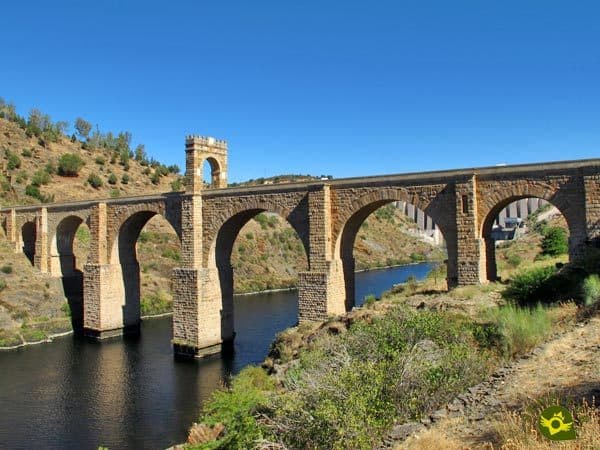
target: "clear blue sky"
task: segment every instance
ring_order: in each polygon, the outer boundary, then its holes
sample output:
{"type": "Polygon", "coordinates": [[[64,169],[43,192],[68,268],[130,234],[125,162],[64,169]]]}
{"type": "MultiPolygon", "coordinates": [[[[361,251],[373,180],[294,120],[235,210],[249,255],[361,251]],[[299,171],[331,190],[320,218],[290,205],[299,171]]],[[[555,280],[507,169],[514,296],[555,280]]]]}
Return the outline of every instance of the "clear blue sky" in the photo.
{"type": "Polygon", "coordinates": [[[132,131],[134,143],[144,142],[149,154],[168,164],[184,165],[184,135],[194,133],[229,140],[230,156],[229,180],[235,181],[283,173],[331,174],[340,177],[600,156],[600,4],[596,1],[403,1],[395,0],[211,1],[37,1],[6,1],[1,8],[0,96],[13,101],[22,115],[36,106],[56,120],[72,121],[80,115],[106,131],[132,131]]]}

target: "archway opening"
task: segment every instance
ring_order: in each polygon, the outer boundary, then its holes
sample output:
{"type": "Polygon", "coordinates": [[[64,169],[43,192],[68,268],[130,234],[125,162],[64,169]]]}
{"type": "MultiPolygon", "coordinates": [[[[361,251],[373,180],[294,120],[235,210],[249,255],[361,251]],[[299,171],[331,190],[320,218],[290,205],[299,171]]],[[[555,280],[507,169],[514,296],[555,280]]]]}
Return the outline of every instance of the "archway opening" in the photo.
{"type": "Polygon", "coordinates": [[[380,298],[384,291],[391,289],[402,290],[416,288],[416,281],[423,280],[431,273],[432,277],[427,282],[428,289],[447,290],[445,267],[444,261],[448,258],[442,230],[427,213],[406,201],[379,200],[362,207],[347,220],[337,241],[336,252],[342,260],[344,276],[346,309],[380,298]]]}
{"type": "Polygon", "coordinates": [[[236,346],[242,346],[241,351],[249,355],[256,351],[257,358],[261,358],[276,333],[298,322],[298,293],[293,288],[297,287],[298,272],[307,271],[309,266],[306,248],[307,236],[301,236],[298,227],[288,222],[284,215],[264,209],[252,209],[234,215],[221,226],[211,252],[219,275],[219,285],[223,311],[222,332],[224,340],[233,336],[233,329],[239,335],[236,339],[236,346]],[[238,296],[234,298],[234,294],[258,293],[260,294],[238,296]]]}
{"type": "Polygon", "coordinates": [[[111,264],[120,266],[120,271],[116,278],[116,289],[121,300],[112,307],[120,307],[122,311],[115,311],[126,333],[135,333],[139,331],[139,326],[142,316],[153,316],[171,312],[173,299],[172,290],[172,269],[180,264],[181,256],[180,241],[172,225],[162,216],[152,211],[142,211],[134,214],[122,223],[112,253],[111,264]]]}
{"type": "Polygon", "coordinates": [[[36,224],[33,222],[26,222],[22,227],[21,231],[22,245],[23,243],[22,250],[23,252],[33,266],[34,264],[35,251],[36,233],[37,235],[36,224]]]}
{"type": "Polygon", "coordinates": [[[208,188],[215,188],[219,186],[220,174],[220,166],[217,160],[211,157],[207,157],[203,162],[202,172],[203,174],[203,181],[204,185],[208,188]]]}
{"type": "Polygon", "coordinates": [[[512,274],[527,267],[563,263],[569,261],[569,253],[573,254],[575,244],[571,238],[571,231],[567,218],[555,205],[541,198],[525,196],[512,196],[501,201],[490,210],[482,225],[482,238],[484,243],[481,268],[485,271],[482,278],[489,281],[499,281],[510,278],[512,274]]]}
{"type": "Polygon", "coordinates": [[[82,218],[75,216],[68,216],[59,223],[51,242],[50,257],[50,273],[59,274],[62,282],[64,295],[67,301],[68,309],[74,331],[78,332],[83,329],[83,267],[88,260],[90,237],[90,230],[82,218]]]}

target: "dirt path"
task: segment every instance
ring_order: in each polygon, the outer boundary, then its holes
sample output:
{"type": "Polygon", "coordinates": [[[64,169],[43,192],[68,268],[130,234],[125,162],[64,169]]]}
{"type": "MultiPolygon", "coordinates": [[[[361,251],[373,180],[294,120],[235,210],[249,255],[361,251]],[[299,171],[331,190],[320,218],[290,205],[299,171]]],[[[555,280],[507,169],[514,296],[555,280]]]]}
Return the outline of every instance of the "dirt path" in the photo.
{"type": "Polygon", "coordinates": [[[588,323],[581,324],[538,347],[531,353],[514,362],[508,367],[500,369],[491,376],[487,381],[469,389],[467,393],[461,394],[445,408],[432,414],[432,420],[427,419],[418,424],[405,424],[396,428],[396,441],[392,447],[399,449],[438,447],[448,438],[448,448],[497,448],[497,436],[494,423],[501,419],[502,410],[518,410],[525,404],[537,399],[547,396],[600,398],[600,318],[592,318],[588,323]],[[413,434],[407,440],[400,442],[406,434],[413,434]]]}

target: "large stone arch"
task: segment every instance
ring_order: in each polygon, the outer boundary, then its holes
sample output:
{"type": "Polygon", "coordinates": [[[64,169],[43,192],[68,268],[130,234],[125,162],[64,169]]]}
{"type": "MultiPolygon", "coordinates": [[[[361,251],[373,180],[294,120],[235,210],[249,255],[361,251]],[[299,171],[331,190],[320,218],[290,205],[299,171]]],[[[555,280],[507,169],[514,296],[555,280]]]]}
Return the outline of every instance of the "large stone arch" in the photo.
{"type": "Polygon", "coordinates": [[[214,222],[210,232],[205,237],[205,242],[210,244],[207,257],[207,268],[216,270],[218,283],[210,287],[215,298],[220,298],[221,309],[222,336],[233,336],[233,289],[234,285],[233,270],[231,263],[231,255],[235,241],[241,230],[251,219],[261,213],[274,213],[291,226],[302,241],[306,256],[307,268],[310,264],[309,257],[308,230],[307,226],[296,220],[293,212],[275,202],[250,201],[231,209],[220,215],[219,219],[214,222]]]}
{"type": "Polygon", "coordinates": [[[119,215],[118,225],[109,248],[108,260],[111,274],[111,300],[106,303],[105,308],[112,308],[111,314],[119,328],[123,328],[125,333],[138,331],[141,318],[140,305],[140,267],[137,257],[137,240],[144,226],[155,216],[161,216],[169,223],[181,242],[178,231],[170,220],[162,214],[162,208],[152,208],[142,207],[128,209],[128,214],[119,215]]]}
{"type": "Polygon", "coordinates": [[[222,165],[214,156],[210,156],[203,159],[201,163],[202,165],[202,170],[204,173],[204,162],[207,162],[210,168],[210,188],[216,188],[221,187],[221,174],[223,170],[222,165]]]}
{"type": "Polygon", "coordinates": [[[368,216],[384,205],[397,201],[401,201],[411,204],[425,213],[437,224],[442,234],[446,240],[448,230],[453,223],[449,214],[448,208],[440,208],[441,199],[447,195],[448,187],[438,185],[437,189],[423,189],[420,193],[418,189],[400,188],[378,188],[351,201],[351,207],[339,212],[333,229],[334,253],[334,258],[339,258],[342,262],[345,294],[345,303],[347,311],[354,306],[355,298],[355,264],[353,252],[356,237],[361,226],[368,216]]]}
{"type": "Polygon", "coordinates": [[[480,267],[482,271],[481,280],[493,281],[497,279],[497,272],[495,256],[495,241],[490,237],[494,221],[502,209],[515,201],[527,198],[539,198],[547,201],[559,210],[565,219],[569,229],[569,256],[571,261],[579,255],[586,235],[584,206],[576,196],[572,195],[573,190],[577,184],[577,179],[568,179],[558,183],[528,180],[500,181],[495,181],[492,188],[486,189],[478,194],[479,200],[478,210],[479,236],[482,242],[480,267]]]}

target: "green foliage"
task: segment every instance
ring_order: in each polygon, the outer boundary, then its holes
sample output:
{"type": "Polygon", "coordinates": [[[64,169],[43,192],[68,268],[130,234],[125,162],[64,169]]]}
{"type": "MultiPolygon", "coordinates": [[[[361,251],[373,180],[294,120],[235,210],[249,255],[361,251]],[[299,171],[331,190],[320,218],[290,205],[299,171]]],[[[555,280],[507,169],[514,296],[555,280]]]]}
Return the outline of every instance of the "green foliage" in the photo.
{"type": "Polygon", "coordinates": [[[374,212],[374,216],[381,221],[387,221],[393,224],[396,209],[393,204],[388,204],[381,207],[374,212]]]}
{"type": "Polygon", "coordinates": [[[507,261],[510,266],[514,268],[518,267],[522,262],[522,259],[519,255],[515,254],[511,254],[507,256],[507,261]]]}
{"type": "Polygon", "coordinates": [[[159,289],[159,291],[144,296],[141,300],[141,311],[142,315],[154,315],[161,314],[172,311],[172,298],[165,292],[159,289]]]}
{"type": "Polygon", "coordinates": [[[92,127],[91,123],[80,117],[78,117],[75,121],[75,122],[74,126],[78,133],[82,138],[87,139],[92,129],[92,127]]]}
{"type": "Polygon", "coordinates": [[[553,300],[549,297],[544,298],[547,293],[548,282],[556,272],[555,266],[545,266],[547,267],[536,268],[521,272],[511,279],[508,287],[504,293],[505,297],[512,300],[521,305],[534,305],[539,302],[543,302],[547,303],[553,300]]]}
{"type": "Polygon", "coordinates": [[[153,184],[156,185],[160,183],[160,174],[158,170],[155,170],[153,174],[151,175],[150,179],[153,184]]]}
{"type": "Polygon", "coordinates": [[[77,230],[75,235],[77,239],[81,244],[86,245],[90,242],[90,231],[88,227],[84,226],[80,226],[77,230]]]}
{"type": "Polygon", "coordinates": [[[210,400],[205,404],[200,421],[211,426],[220,423],[224,425],[226,431],[225,435],[216,441],[194,447],[196,449],[236,449],[243,450],[254,448],[254,444],[259,440],[270,437],[270,433],[257,421],[257,414],[266,409],[269,401],[269,396],[275,389],[274,381],[261,368],[250,366],[245,368],[234,378],[230,388],[226,390],[218,390],[212,393],[210,400]]]}
{"type": "Polygon", "coordinates": [[[375,295],[371,294],[368,295],[364,297],[363,306],[367,308],[369,308],[375,303],[377,299],[375,295]]]}
{"type": "Polygon", "coordinates": [[[411,262],[420,262],[425,261],[426,258],[425,257],[423,254],[415,253],[414,252],[410,254],[410,258],[411,262]]]}
{"type": "Polygon", "coordinates": [[[263,230],[265,230],[268,228],[275,228],[279,221],[276,215],[268,215],[264,213],[261,213],[254,217],[254,220],[258,222],[263,230]]]}
{"type": "Polygon", "coordinates": [[[600,299],[600,276],[597,274],[593,274],[584,279],[583,285],[583,292],[584,302],[585,306],[589,307],[595,305],[600,299]]]}
{"type": "Polygon", "coordinates": [[[162,256],[166,258],[169,258],[177,262],[181,261],[181,255],[179,251],[173,249],[167,248],[162,251],[162,256]]]}
{"type": "Polygon", "coordinates": [[[12,265],[11,265],[5,264],[7,265],[3,265],[0,269],[1,272],[5,274],[10,274],[13,272],[13,268],[12,265]]]}
{"type": "Polygon", "coordinates": [[[487,318],[497,333],[493,340],[488,341],[488,345],[495,346],[503,355],[512,357],[529,351],[549,335],[552,329],[552,321],[547,309],[538,304],[535,308],[526,308],[513,305],[509,305],[498,308],[494,308],[487,311],[487,318]],[[496,338],[499,335],[501,339],[496,338]]]}
{"type": "Polygon", "coordinates": [[[254,239],[254,237],[253,233],[249,232],[247,234],[246,232],[246,236],[245,234],[246,239],[250,240],[254,239]]]}
{"type": "Polygon", "coordinates": [[[180,191],[182,191],[184,188],[181,178],[177,178],[171,182],[171,190],[175,192],[180,191]]]}
{"type": "Polygon", "coordinates": [[[97,189],[101,187],[103,184],[103,182],[100,176],[95,173],[91,173],[88,177],[87,181],[92,187],[97,189]]]}
{"type": "Polygon", "coordinates": [[[79,155],[71,153],[65,153],[59,158],[58,167],[58,174],[62,176],[66,176],[71,177],[77,176],[80,170],[83,166],[84,162],[79,155]]]}
{"type": "Polygon", "coordinates": [[[22,150],[21,155],[24,157],[32,157],[33,154],[31,149],[28,149],[26,148],[22,150]]]}
{"type": "Polygon", "coordinates": [[[13,170],[17,169],[21,167],[21,159],[15,153],[10,151],[9,149],[5,149],[5,153],[7,161],[7,166],[8,170],[13,170]]]}
{"type": "Polygon", "coordinates": [[[56,166],[52,160],[51,160],[45,165],[44,170],[44,171],[50,175],[56,174],[57,173],[57,169],[56,166]]]}
{"type": "Polygon", "coordinates": [[[568,253],[568,240],[566,232],[562,227],[548,227],[544,229],[542,244],[542,253],[545,255],[556,256],[568,253]]]}
{"type": "Polygon", "coordinates": [[[72,317],[72,312],[70,306],[68,302],[64,302],[61,306],[61,310],[66,317],[72,317]]]}
{"type": "Polygon", "coordinates": [[[100,155],[95,158],[95,163],[101,166],[105,165],[106,161],[106,158],[104,156],[100,155]]]}
{"type": "Polygon", "coordinates": [[[126,185],[128,184],[130,180],[130,176],[127,174],[123,174],[122,178],[121,179],[121,183],[126,185]]]}
{"type": "Polygon", "coordinates": [[[118,189],[114,188],[112,189],[111,189],[109,194],[111,198],[116,198],[120,197],[120,191],[118,189]]]}
{"type": "Polygon", "coordinates": [[[37,170],[33,175],[31,184],[38,187],[49,184],[51,180],[51,177],[49,173],[43,170],[37,170]]]}
{"type": "Polygon", "coordinates": [[[110,173],[107,180],[109,184],[114,185],[118,182],[116,175],[114,173],[110,173]]]}

